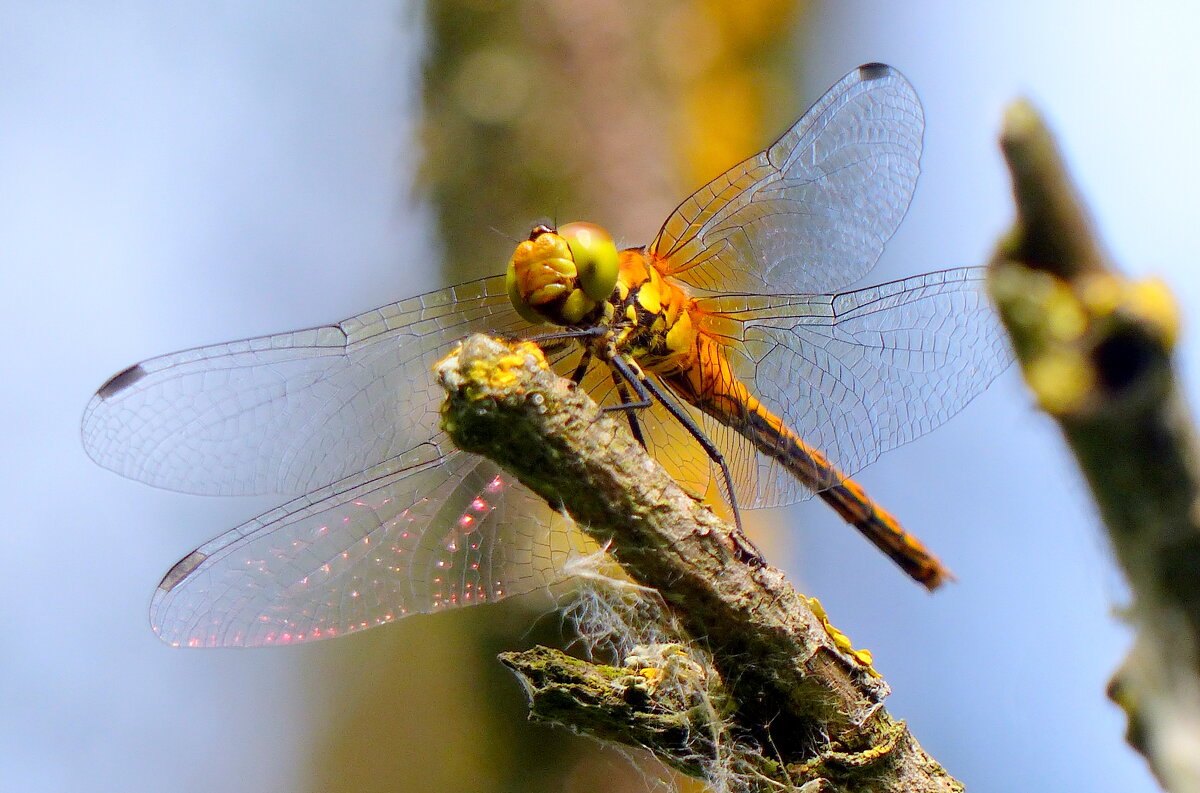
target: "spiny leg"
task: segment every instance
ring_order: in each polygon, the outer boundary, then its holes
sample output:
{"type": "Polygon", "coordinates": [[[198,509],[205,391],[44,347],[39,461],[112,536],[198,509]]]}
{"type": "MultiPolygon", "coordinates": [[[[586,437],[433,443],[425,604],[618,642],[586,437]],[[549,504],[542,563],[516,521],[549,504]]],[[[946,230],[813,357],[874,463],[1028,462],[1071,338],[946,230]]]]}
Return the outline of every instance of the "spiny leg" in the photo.
{"type": "MultiPolygon", "coordinates": [[[[736,551],[743,562],[756,566],[764,565],[765,561],[758,549],[745,534],[731,473],[723,454],[690,416],[656,382],[649,378],[640,369],[635,370],[626,359],[617,354],[608,359],[614,373],[614,379],[621,401],[620,405],[602,407],[602,412],[619,411],[625,412],[632,434],[642,447],[646,448],[645,438],[635,414],[637,410],[650,407],[656,398],[702,447],[709,458],[719,467],[729,503],[734,516],[736,551]],[[633,388],[637,401],[630,400],[625,383],[633,388]]],[[[530,341],[540,344],[545,342],[598,336],[605,332],[603,328],[595,327],[571,330],[532,337],[530,341]]],[[[594,358],[593,350],[585,347],[584,353],[571,378],[577,385],[581,383],[594,358]]]]}
{"type": "Polygon", "coordinates": [[[647,446],[637,414],[638,410],[649,407],[653,404],[647,398],[634,403],[630,398],[629,390],[625,379],[614,369],[610,369],[612,378],[620,399],[620,405],[604,407],[604,411],[617,410],[623,411],[629,424],[630,430],[637,442],[646,450],[647,446]]]}
{"type": "MultiPolygon", "coordinates": [[[[625,413],[631,432],[639,444],[645,449],[647,447],[641,425],[636,414],[637,409],[649,407],[651,403],[646,400],[635,403],[630,400],[627,386],[624,380],[613,370],[612,379],[617,389],[620,401],[619,405],[601,407],[602,412],[621,411],[625,413]]],[[[577,385],[581,384],[594,359],[594,354],[592,348],[585,348],[582,356],[570,379],[577,385]]]]}
{"type": "Polygon", "coordinates": [[[616,355],[610,362],[616,372],[630,384],[642,403],[629,403],[621,407],[628,408],[647,406],[656,398],[702,447],[708,456],[720,469],[735,522],[735,540],[739,557],[742,561],[755,566],[761,566],[766,563],[761,554],[744,532],[731,474],[723,454],[683,408],[653,380],[639,370],[635,370],[623,357],[616,355]]]}

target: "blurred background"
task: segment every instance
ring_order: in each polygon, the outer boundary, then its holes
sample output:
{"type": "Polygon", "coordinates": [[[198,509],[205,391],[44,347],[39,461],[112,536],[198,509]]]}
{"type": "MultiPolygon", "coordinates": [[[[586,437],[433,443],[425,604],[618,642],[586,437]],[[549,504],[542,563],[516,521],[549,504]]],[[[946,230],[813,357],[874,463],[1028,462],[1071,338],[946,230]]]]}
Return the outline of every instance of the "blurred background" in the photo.
{"type": "MultiPolygon", "coordinates": [[[[1012,216],[1007,178],[994,142],[1004,103],[1024,93],[1048,115],[1112,254],[1130,272],[1163,274],[1190,316],[1200,305],[1192,248],[1200,174],[1198,90],[1190,73],[1200,10],[1194,3],[1014,2],[1004,4],[756,2],[528,0],[310,4],[211,2],[198,11],[144,0],[94,4],[0,2],[0,260],[3,270],[3,500],[9,515],[0,592],[10,627],[0,635],[0,761],[5,785],[20,791],[644,790],[644,772],[580,739],[525,723],[518,689],[494,660],[495,651],[555,639],[557,624],[519,601],[424,618],[332,642],[259,651],[174,651],[147,628],[148,597],[164,571],[185,552],[280,499],[203,499],[154,490],[94,467],[79,447],[78,419],[93,390],[114,372],[147,356],[195,345],[325,323],[427,289],[498,270],[533,221],[587,218],[609,226],[627,244],[645,243],[678,200],[729,165],[767,145],[841,75],[864,61],[896,65],[919,90],[927,120],[922,175],[913,206],[870,281],[985,261],[1012,216]]],[[[888,455],[860,477],[870,492],[939,552],[960,580],[931,598],[818,503],[753,515],[767,552],[863,648],[895,689],[887,704],[938,760],[976,792],[1038,787],[1130,792],[1157,789],[1140,760],[1122,743],[1123,719],[1102,693],[1130,638],[1116,614],[1125,598],[1079,476],[1011,371],[942,430],[888,455]]],[[[1196,394],[1198,345],[1186,337],[1180,357],[1190,393],[1196,394]]]]}

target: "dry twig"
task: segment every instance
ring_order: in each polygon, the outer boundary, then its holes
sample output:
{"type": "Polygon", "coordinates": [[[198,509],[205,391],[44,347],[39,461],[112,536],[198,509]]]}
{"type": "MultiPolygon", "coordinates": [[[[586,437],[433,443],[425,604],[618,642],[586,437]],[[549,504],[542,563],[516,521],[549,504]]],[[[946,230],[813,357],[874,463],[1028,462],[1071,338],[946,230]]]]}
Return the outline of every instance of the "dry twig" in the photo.
{"type": "MultiPolygon", "coordinates": [[[[476,335],[439,367],[439,378],[448,391],[443,424],[460,448],[493,458],[555,507],[563,506],[600,543],[612,542],[612,553],[634,580],[659,591],[684,631],[705,647],[723,686],[722,710],[734,738],[748,746],[765,747],[769,753],[750,763],[767,790],[819,779],[845,791],[957,791],[962,789],[881,706],[887,688],[870,667],[868,655],[851,651],[846,640],[773,567],[750,567],[738,559],[730,528],[688,495],[639,446],[620,423],[603,414],[584,392],[550,372],[536,345],[503,343],[476,335]]],[[[612,673],[560,662],[559,671],[602,681],[612,673]]],[[[583,730],[588,720],[567,706],[554,717],[583,730]]],[[[644,746],[647,733],[630,730],[623,739],[610,732],[604,738],[644,746]]],[[[673,766],[682,765],[670,745],[648,745],[673,766]]],[[[576,702],[577,709],[591,707],[603,698],[589,694],[576,702]]]]}

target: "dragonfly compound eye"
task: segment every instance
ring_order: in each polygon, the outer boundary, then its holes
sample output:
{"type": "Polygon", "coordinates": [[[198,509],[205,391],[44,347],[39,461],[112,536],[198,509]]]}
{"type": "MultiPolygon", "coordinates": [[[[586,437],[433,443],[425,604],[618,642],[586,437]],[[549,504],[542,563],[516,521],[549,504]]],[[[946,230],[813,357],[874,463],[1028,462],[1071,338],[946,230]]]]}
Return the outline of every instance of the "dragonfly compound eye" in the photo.
{"type": "Polygon", "coordinates": [[[554,232],[546,231],[540,234],[536,228],[530,239],[519,244],[509,262],[506,274],[506,287],[511,303],[522,317],[535,324],[553,320],[555,311],[549,309],[553,301],[560,301],[575,289],[576,269],[567,242],[554,232]]]}
{"type": "Polygon", "coordinates": [[[572,222],[558,228],[558,234],[567,241],[578,270],[579,284],[587,296],[598,302],[606,300],[610,297],[617,281],[619,265],[617,249],[611,235],[602,227],[588,222],[572,222]]]}
{"type": "Polygon", "coordinates": [[[616,249],[610,235],[600,227],[587,223],[570,223],[555,231],[535,229],[530,239],[518,245],[509,264],[506,281],[509,297],[517,311],[528,320],[535,322],[549,321],[562,325],[578,324],[610,296],[617,280],[618,260],[616,249]]]}

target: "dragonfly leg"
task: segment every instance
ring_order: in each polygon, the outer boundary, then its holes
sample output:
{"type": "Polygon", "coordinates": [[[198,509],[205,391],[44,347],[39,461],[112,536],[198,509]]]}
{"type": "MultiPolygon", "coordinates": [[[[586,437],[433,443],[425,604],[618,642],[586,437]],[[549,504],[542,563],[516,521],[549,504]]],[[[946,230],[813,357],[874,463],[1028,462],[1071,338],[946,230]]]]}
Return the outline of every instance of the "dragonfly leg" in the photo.
{"type": "Polygon", "coordinates": [[[647,446],[637,414],[638,410],[649,407],[653,403],[648,399],[642,399],[636,402],[631,400],[626,380],[616,371],[612,369],[612,379],[617,389],[621,401],[620,405],[604,407],[605,411],[616,410],[623,411],[635,439],[645,450],[647,446]]]}
{"type": "MultiPolygon", "coordinates": [[[[613,368],[634,390],[639,399],[648,404],[655,398],[694,437],[709,457],[720,469],[725,486],[727,497],[734,516],[736,551],[740,560],[755,567],[765,565],[765,559],[744,532],[731,474],[723,454],[688,414],[654,381],[632,367],[625,359],[618,355],[610,359],[613,368]]],[[[627,407],[637,407],[638,403],[630,403],[627,407]]]]}
{"type": "MultiPolygon", "coordinates": [[[[641,426],[634,410],[649,407],[651,403],[647,399],[640,402],[632,402],[629,398],[629,394],[626,382],[613,371],[612,376],[617,389],[621,403],[615,406],[605,406],[601,408],[602,412],[619,411],[625,411],[631,432],[637,441],[643,448],[647,448],[641,426]]],[[[594,351],[590,348],[585,348],[579,363],[572,374],[570,379],[577,385],[581,384],[594,359],[594,351]]]]}
{"type": "Polygon", "coordinates": [[[594,338],[609,332],[603,325],[585,328],[572,328],[556,332],[534,335],[525,340],[541,345],[547,342],[552,342],[585,338],[594,338]]]}
{"type": "Polygon", "coordinates": [[[579,363],[570,378],[577,386],[581,384],[593,360],[593,351],[589,348],[585,348],[579,363]]]}

